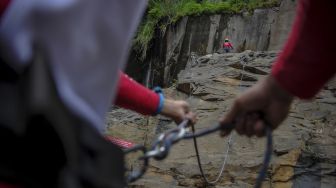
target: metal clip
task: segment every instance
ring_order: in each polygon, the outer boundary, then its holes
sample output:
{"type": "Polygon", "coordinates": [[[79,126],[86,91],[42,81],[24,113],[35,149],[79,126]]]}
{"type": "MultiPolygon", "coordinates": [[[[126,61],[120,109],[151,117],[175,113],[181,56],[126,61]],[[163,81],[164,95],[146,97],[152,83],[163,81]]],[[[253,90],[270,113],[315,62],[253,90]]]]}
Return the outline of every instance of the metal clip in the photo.
{"type": "MultiPolygon", "coordinates": [[[[143,165],[141,169],[132,171],[128,176],[126,180],[129,183],[133,182],[137,180],[143,176],[147,170],[148,166],[149,163],[148,158],[144,158],[140,157],[139,160],[143,160],[143,165]]],[[[144,155],[145,153],[146,155],[147,148],[142,145],[136,145],[136,146],[130,149],[128,149],[124,150],[124,153],[127,154],[139,151],[142,151],[144,155]]]]}

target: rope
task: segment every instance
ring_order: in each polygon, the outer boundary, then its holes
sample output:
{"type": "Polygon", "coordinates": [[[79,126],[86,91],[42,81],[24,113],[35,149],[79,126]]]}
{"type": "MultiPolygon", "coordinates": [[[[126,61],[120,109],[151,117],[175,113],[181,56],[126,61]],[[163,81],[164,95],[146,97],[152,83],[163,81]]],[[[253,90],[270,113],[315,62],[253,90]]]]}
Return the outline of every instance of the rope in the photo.
{"type": "MultiPolygon", "coordinates": [[[[196,136],[193,137],[193,141],[196,155],[199,168],[203,179],[207,184],[211,185],[215,184],[219,181],[221,177],[223,172],[224,172],[225,166],[229,155],[228,154],[228,153],[230,149],[232,137],[232,135],[231,133],[227,144],[227,148],[225,153],[225,157],[223,161],[221,169],[217,176],[215,180],[211,181],[205,176],[203,168],[201,162],[198,147],[196,136]]],[[[192,127],[192,132],[195,133],[195,128],[193,124],[192,127]]]]}
{"type": "Polygon", "coordinates": [[[268,167],[271,159],[273,148],[272,134],[272,130],[269,127],[267,128],[266,129],[267,143],[265,152],[264,157],[263,165],[261,169],[260,170],[259,174],[256,181],[255,188],[260,188],[264,179],[266,176],[268,167]]]}
{"type": "MultiPolygon", "coordinates": [[[[197,137],[206,135],[217,131],[221,129],[221,128],[220,124],[212,128],[203,130],[197,133],[195,133],[195,129],[193,124],[192,127],[193,134],[186,135],[185,134],[184,139],[188,139],[193,138],[195,150],[199,168],[203,179],[207,184],[212,185],[219,181],[220,177],[220,175],[218,175],[216,179],[213,181],[209,181],[211,180],[207,179],[204,173],[200,159],[200,157],[197,142],[197,137]]],[[[268,125],[267,129],[266,127],[266,132],[267,142],[264,157],[263,163],[256,181],[255,188],[260,188],[264,179],[265,179],[267,172],[268,167],[271,159],[273,149],[272,132],[268,125]]],[[[225,158],[223,163],[221,172],[223,172],[226,161],[227,158],[225,158]]],[[[227,126],[230,127],[227,129],[230,129],[235,126],[232,125],[227,126]]],[[[227,148],[226,153],[228,157],[228,154],[229,148],[227,148]]],[[[229,147],[231,145],[230,141],[229,139],[228,143],[229,147]]]]}
{"type": "MultiPolygon", "coordinates": [[[[147,170],[150,158],[157,160],[162,160],[167,157],[172,146],[176,143],[184,139],[189,139],[207,135],[215,132],[222,129],[222,126],[219,124],[213,127],[207,128],[202,130],[195,133],[187,133],[188,125],[188,120],[184,120],[183,122],[179,124],[177,128],[172,129],[160,135],[153,144],[151,150],[147,151],[145,146],[141,145],[137,145],[131,148],[124,150],[125,154],[128,154],[133,152],[142,151],[144,155],[137,159],[143,160],[143,165],[141,169],[133,171],[129,174],[128,178],[128,182],[132,182],[142,177],[147,170]]],[[[260,188],[263,180],[267,173],[267,168],[269,164],[272,153],[272,134],[271,130],[268,125],[268,128],[266,129],[267,139],[267,143],[265,151],[265,155],[263,163],[258,177],[256,181],[256,188],[260,188]]],[[[226,128],[230,129],[234,129],[234,124],[227,124],[226,128]]],[[[200,161],[199,159],[199,167],[200,165],[200,161]]],[[[195,131],[195,128],[192,129],[195,131]]],[[[198,147],[197,152],[198,154],[198,147]]]]}
{"type": "MultiPolygon", "coordinates": [[[[150,158],[154,158],[156,160],[162,160],[167,157],[168,154],[172,145],[178,142],[183,139],[193,139],[196,154],[199,168],[202,175],[202,177],[207,184],[214,184],[219,181],[221,177],[225,167],[227,160],[229,156],[229,151],[232,141],[232,133],[228,141],[228,146],[225,152],[225,156],[220,172],[217,177],[214,181],[210,181],[205,175],[202,166],[199,153],[197,141],[197,137],[203,136],[215,132],[219,130],[224,127],[219,124],[213,127],[207,128],[197,132],[195,132],[195,128],[192,124],[192,134],[188,133],[187,128],[189,120],[186,119],[175,128],[161,134],[155,142],[154,142],[150,151],[147,151],[145,147],[140,145],[129,149],[125,150],[125,154],[138,151],[142,151],[144,155],[138,159],[143,161],[144,165],[140,170],[131,172],[131,173],[128,177],[128,182],[132,182],[142,177],[142,176],[147,170],[150,158]]],[[[255,188],[260,188],[264,179],[265,178],[272,154],[272,132],[269,125],[266,128],[267,142],[264,160],[261,169],[257,178],[255,188]]],[[[228,124],[225,128],[229,130],[234,129],[235,125],[233,124],[228,124]]],[[[239,88],[241,86],[242,79],[243,77],[243,73],[240,80],[239,88]]],[[[243,72],[245,67],[245,64],[243,64],[243,72]]]]}
{"type": "MultiPolygon", "coordinates": [[[[196,137],[201,136],[203,135],[199,135],[192,137],[198,165],[201,173],[202,179],[209,185],[213,185],[217,183],[220,180],[225,168],[226,164],[228,160],[229,156],[230,147],[233,141],[232,134],[233,136],[232,132],[229,136],[226,149],[224,156],[225,156],[222,164],[221,169],[218,174],[216,178],[212,181],[207,178],[204,172],[201,161],[196,137]]],[[[263,167],[266,168],[266,169],[262,169],[261,172],[258,177],[259,180],[257,180],[256,187],[260,187],[261,186],[257,183],[260,182],[262,182],[266,174],[266,173],[268,165],[266,166],[263,167]]],[[[241,74],[241,76],[240,81],[238,86],[239,88],[240,91],[242,87],[242,85],[241,85],[243,78],[243,74],[241,74]]],[[[246,62],[241,64],[243,65],[243,67],[242,71],[246,70],[245,69],[246,62]]],[[[193,124],[192,126],[192,130],[194,134],[195,133],[195,129],[193,124]]],[[[270,156],[269,155],[267,159],[270,160],[270,156]]],[[[268,164],[269,162],[270,161],[266,161],[267,163],[268,164]]],[[[233,126],[232,130],[234,128],[233,126]]]]}
{"type": "MultiPolygon", "coordinates": [[[[233,134],[231,133],[229,136],[225,153],[224,152],[224,157],[222,165],[220,170],[216,178],[212,181],[211,181],[206,177],[202,166],[199,152],[198,148],[197,139],[196,137],[201,136],[203,135],[198,135],[191,138],[193,138],[193,142],[196,155],[197,161],[202,178],[207,184],[212,185],[216,184],[221,178],[225,168],[227,161],[229,157],[230,146],[231,146],[233,134]]],[[[192,126],[192,130],[194,134],[195,133],[195,129],[193,124],[192,126]]],[[[240,79],[240,82],[239,87],[241,84],[241,80],[242,82],[243,74],[240,79]]],[[[192,61],[196,61],[198,61],[197,60],[192,57],[192,61]]],[[[245,63],[243,66],[243,71],[245,67],[245,63]]],[[[192,73],[190,70],[191,76],[192,78],[192,73]]],[[[191,92],[190,91],[189,98],[191,94],[191,92]]],[[[195,62],[191,62],[193,63],[195,62]]],[[[220,127],[219,125],[218,127],[220,127]]],[[[206,134],[205,132],[204,134],[206,134]]]]}

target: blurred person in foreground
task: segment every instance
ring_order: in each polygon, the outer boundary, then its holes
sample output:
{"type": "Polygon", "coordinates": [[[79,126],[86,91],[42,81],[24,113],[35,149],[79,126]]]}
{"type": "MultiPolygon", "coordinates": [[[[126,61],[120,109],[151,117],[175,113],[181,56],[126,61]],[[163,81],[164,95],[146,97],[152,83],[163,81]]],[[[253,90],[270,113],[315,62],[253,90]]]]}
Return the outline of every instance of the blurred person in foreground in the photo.
{"type": "Polygon", "coordinates": [[[177,123],[185,119],[190,112],[188,104],[183,101],[165,100],[161,94],[155,93],[135,82],[119,71],[124,68],[133,36],[139,23],[146,6],[146,0],[94,0],[24,0],[0,0],[0,7],[0,147],[2,151],[0,158],[0,187],[13,188],[32,187],[36,188],[55,187],[69,188],[96,187],[126,187],[123,151],[115,145],[108,142],[103,136],[105,129],[105,115],[112,103],[149,115],[161,114],[170,117],[177,123]]]}
{"type": "Polygon", "coordinates": [[[246,91],[236,98],[231,109],[224,115],[220,121],[223,127],[222,135],[227,135],[230,131],[225,129],[225,124],[235,122],[235,130],[240,134],[251,136],[255,135],[259,137],[265,135],[265,126],[271,126],[272,129],[276,129],[286,118],[289,112],[292,101],[296,97],[303,99],[312,99],[328,80],[332,78],[336,70],[336,63],[334,58],[336,39],[336,11],[334,10],[336,6],[336,2],[332,0],[300,0],[298,3],[296,18],[291,32],[286,44],[277,60],[273,66],[271,74],[246,91]]]}

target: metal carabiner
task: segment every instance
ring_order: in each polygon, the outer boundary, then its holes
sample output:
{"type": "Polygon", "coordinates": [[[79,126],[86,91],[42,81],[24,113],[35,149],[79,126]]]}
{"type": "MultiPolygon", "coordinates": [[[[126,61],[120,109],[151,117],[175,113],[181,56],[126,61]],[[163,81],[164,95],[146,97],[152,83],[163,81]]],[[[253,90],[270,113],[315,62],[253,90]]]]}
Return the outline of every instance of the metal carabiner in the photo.
{"type": "MultiPolygon", "coordinates": [[[[126,182],[129,183],[133,182],[137,180],[143,176],[147,170],[149,164],[149,160],[148,158],[144,158],[140,157],[139,160],[143,160],[143,165],[141,169],[139,170],[131,171],[129,175],[127,177],[126,182]]],[[[141,145],[137,145],[129,149],[125,149],[124,152],[125,155],[131,153],[139,151],[142,151],[144,155],[145,153],[146,155],[147,150],[145,146],[141,145]]]]}
{"type": "Polygon", "coordinates": [[[162,134],[160,134],[157,140],[152,144],[151,148],[152,149],[147,152],[146,152],[142,158],[147,158],[147,159],[160,155],[160,154],[163,149],[160,147],[164,144],[162,144],[166,136],[163,132],[162,134]]]}
{"type": "Polygon", "coordinates": [[[176,134],[175,135],[175,136],[172,141],[174,142],[172,143],[175,143],[179,141],[184,138],[184,137],[187,132],[186,128],[185,127],[181,127],[183,128],[180,128],[178,133],[176,134]]]}
{"type": "MultiPolygon", "coordinates": [[[[166,134],[166,136],[162,143],[161,141],[159,144],[161,144],[156,146],[156,147],[158,151],[157,155],[154,156],[154,159],[157,160],[162,160],[166,158],[172,145],[172,140],[169,138],[168,139],[166,134]]],[[[168,136],[169,137],[169,134],[168,136]]]]}

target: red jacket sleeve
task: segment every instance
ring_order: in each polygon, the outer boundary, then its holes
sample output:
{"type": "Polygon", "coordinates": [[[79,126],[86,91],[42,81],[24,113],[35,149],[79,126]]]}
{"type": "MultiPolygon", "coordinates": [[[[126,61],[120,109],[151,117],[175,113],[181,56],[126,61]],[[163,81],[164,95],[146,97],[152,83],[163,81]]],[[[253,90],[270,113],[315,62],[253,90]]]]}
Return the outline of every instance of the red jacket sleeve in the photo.
{"type": "Polygon", "coordinates": [[[229,47],[233,49],[233,47],[231,43],[229,41],[229,47]]]}
{"type": "Polygon", "coordinates": [[[117,95],[115,103],[118,106],[135,111],[144,115],[154,115],[156,112],[159,105],[159,95],[145,87],[141,85],[123,73],[120,73],[120,78],[119,82],[117,95]]]}
{"type": "Polygon", "coordinates": [[[289,38],[283,50],[272,69],[272,75],[282,87],[294,95],[301,98],[306,99],[312,98],[334,74],[336,70],[336,63],[334,57],[336,41],[336,12],[334,9],[336,6],[336,2],[332,0],[301,0],[298,5],[296,18],[289,38]]]}

